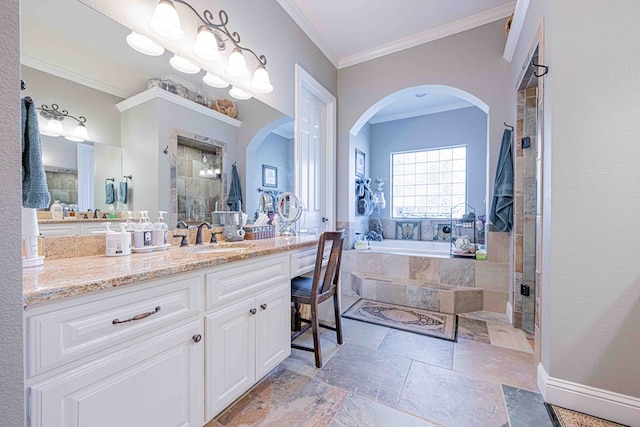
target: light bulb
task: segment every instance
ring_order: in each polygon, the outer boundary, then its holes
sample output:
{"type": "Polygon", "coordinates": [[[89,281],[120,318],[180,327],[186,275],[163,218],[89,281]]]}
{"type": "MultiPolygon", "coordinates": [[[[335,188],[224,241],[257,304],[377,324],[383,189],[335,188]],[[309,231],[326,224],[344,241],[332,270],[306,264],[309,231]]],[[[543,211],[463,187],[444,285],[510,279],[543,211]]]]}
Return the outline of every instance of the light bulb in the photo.
{"type": "Polygon", "coordinates": [[[209,86],[216,88],[224,88],[230,85],[228,83],[219,77],[215,75],[208,72],[202,78],[203,82],[209,86]]]}
{"type": "Polygon", "coordinates": [[[269,75],[264,65],[259,65],[254,73],[253,78],[251,84],[252,89],[259,93],[269,93],[273,91],[273,86],[271,85],[269,75]]]}
{"type": "Polygon", "coordinates": [[[52,136],[60,136],[64,134],[64,129],[61,121],[58,120],[54,118],[50,118],[52,119],[49,119],[48,123],[45,129],[46,134],[52,136]]]}
{"type": "Polygon", "coordinates": [[[201,71],[201,69],[190,61],[184,58],[177,55],[175,55],[170,59],[170,63],[172,67],[181,72],[188,74],[195,74],[201,71]]]}
{"type": "Polygon", "coordinates": [[[199,172],[199,176],[201,177],[205,177],[206,175],[206,171],[203,169],[202,168],[199,172]]]}
{"type": "Polygon", "coordinates": [[[132,31],[132,33],[127,36],[126,40],[130,47],[139,52],[146,55],[153,56],[161,56],[164,52],[164,48],[151,40],[147,37],[132,31]]]}
{"type": "Polygon", "coordinates": [[[178,41],[184,38],[185,34],[181,27],[178,14],[172,1],[168,0],[160,0],[154,11],[153,17],[149,23],[149,26],[152,31],[161,37],[171,41],[178,41]]]}
{"type": "Polygon", "coordinates": [[[247,100],[251,98],[253,96],[247,93],[243,90],[235,86],[231,86],[233,87],[229,90],[229,95],[234,98],[240,100],[247,100]]]}
{"type": "Polygon", "coordinates": [[[230,56],[229,57],[226,72],[229,75],[236,78],[243,78],[248,77],[250,73],[246,65],[246,61],[242,52],[239,48],[234,48],[230,56]]]}
{"type": "Polygon", "coordinates": [[[207,26],[201,25],[195,43],[192,49],[193,54],[204,61],[214,61],[219,60],[222,56],[219,51],[217,41],[212,31],[207,26]]]}
{"type": "Polygon", "coordinates": [[[212,176],[214,175],[214,171],[210,168],[206,171],[207,176],[212,176]]]}

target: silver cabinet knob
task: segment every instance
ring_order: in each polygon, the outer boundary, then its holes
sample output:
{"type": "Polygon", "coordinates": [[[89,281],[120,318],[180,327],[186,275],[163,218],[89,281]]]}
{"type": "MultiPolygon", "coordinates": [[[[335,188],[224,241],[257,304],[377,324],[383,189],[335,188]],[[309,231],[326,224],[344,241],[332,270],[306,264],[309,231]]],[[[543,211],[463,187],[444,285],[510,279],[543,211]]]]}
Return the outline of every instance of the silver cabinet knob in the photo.
{"type": "Polygon", "coordinates": [[[252,308],[249,312],[251,313],[249,314],[255,315],[257,312],[258,311],[254,308],[252,308]]]}
{"type": "Polygon", "coordinates": [[[200,334],[197,334],[192,337],[192,338],[195,343],[199,343],[201,341],[202,337],[200,334]]]}
{"type": "Polygon", "coordinates": [[[263,304],[261,304],[260,307],[262,310],[266,310],[267,308],[267,304],[265,303],[263,304]]]}

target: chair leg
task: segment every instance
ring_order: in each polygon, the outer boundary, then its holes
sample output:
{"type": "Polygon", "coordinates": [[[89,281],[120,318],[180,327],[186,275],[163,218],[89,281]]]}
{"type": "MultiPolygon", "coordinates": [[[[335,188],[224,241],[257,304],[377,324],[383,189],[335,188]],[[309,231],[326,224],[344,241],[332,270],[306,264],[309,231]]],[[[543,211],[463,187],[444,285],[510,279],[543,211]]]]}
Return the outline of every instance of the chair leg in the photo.
{"type": "Polygon", "coordinates": [[[311,312],[312,332],[314,344],[315,361],[317,369],[322,367],[322,361],[320,344],[319,333],[318,305],[317,302],[311,304],[311,312]]]}
{"type": "Polygon", "coordinates": [[[300,331],[301,329],[301,317],[300,310],[301,304],[299,303],[294,303],[295,312],[294,313],[294,331],[300,331]]]}
{"type": "Polygon", "coordinates": [[[334,308],[336,328],[337,340],[337,344],[342,345],[343,343],[342,328],[340,308],[339,300],[337,292],[333,297],[334,303],[334,308]]]}

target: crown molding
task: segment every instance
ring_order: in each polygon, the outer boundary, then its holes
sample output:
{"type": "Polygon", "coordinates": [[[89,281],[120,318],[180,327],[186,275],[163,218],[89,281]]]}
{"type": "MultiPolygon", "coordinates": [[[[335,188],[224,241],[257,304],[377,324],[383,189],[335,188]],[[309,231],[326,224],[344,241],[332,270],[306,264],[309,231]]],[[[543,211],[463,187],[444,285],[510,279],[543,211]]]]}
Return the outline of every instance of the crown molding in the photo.
{"type": "Polygon", "coordinates": [[[504,49],[503,58],[509,62],[511,62],[520,36],[523,29],[526,16],[531,0],[518,0],[515,8],[514,15],[511,26],[504,49]]]}
{"type": "Polygon", "coordinates": [[[344,68],[374,59],[446,37],[451,35],[469,30],[495,21],[510,16],[516,6],[516,2],[509,3],[486,11],[421,33],[408,37],[359,53],[340,58],[338,65],[338,69],[344,68]]]}
{"type": "Polygon", "coordinates": [[[322,36],[315,28],[296,4],[294,0],[276,0],[285,11],[312,41],[335,67],[338,67],[339,59],[337,55],[322,36]]]}
{"type": "Polygon", "coordinates": [[[29,56],[21,55],[20,60],[21,64],[38,70],[67,80],[77,83],[120,98],[127,98],[131,95],[130,91],[99,81],[92,79],[88,77],[59,67],[29,56]]]}
{"type": "Polygon", "coordinates": [[[368,123],[375,124],[392,121],[433,114],[455,110],[475,106],[466,101],[457,101],[455,102],[437,106],[420,108],[421,109],[413,109],[410,111],[394,114],[377,116],[372,117],[368,123]]]}

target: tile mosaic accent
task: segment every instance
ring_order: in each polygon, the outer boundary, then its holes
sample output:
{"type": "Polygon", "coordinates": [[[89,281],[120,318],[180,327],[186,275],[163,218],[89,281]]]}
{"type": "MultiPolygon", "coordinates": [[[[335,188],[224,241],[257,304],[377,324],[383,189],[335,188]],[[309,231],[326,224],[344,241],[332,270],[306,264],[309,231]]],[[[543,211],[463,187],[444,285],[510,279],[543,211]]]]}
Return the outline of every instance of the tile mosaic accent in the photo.
{"type": "Polygon", "coordinates": [[[420,221],[396,221],[396,239],[401,240],[420,240],[420,221]]]}
{"type": "Polygon", "coordinates": [[[586,427],[625,427],[627,426],[610,421],[595,417],[589,415],[553,405],[546,405],[547,409],[557,421],[560,427],[569,427],[573,426],[586,427]]]}
{"type": "Polygon", "coordinates": [[[451,232],[450,230],[451,224],[449,223],[436,222],[432,222],[433,235],[432,240],[437,241],[450,241],[451,232]],[[447,229],[450,232],[446,232],[447,229]]]}

